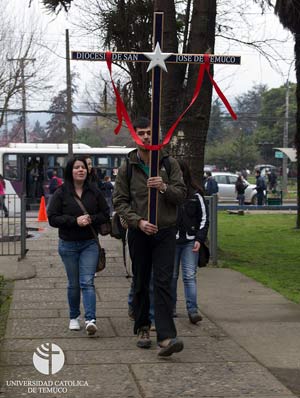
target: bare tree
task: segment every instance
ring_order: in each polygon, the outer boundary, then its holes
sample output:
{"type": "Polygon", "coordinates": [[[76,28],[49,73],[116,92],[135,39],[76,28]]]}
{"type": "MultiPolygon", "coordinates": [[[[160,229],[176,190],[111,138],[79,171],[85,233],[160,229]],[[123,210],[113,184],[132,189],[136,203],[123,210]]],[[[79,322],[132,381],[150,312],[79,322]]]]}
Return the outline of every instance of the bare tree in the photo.
{"type": "Polygon", "coordinates": [[[24,87],[26,87],[27,94],[35,93],[44,88],[45,84],[44,82],[48,80],[53,72],[49,66],[49,54],[47,54],[43,46],[43,42],[42,38],[43,34],[36,21],[32,21],[31,26],[26,28],[27,32],[24,32],[18,20],[11,16],[3,1],[0,15],[2,23],[0,29],[0,50],[1,54],[0,65],[0,127],[3,125],[5,115],[12,101],[18,102],[20,97],[24,94],[24,87]]]}

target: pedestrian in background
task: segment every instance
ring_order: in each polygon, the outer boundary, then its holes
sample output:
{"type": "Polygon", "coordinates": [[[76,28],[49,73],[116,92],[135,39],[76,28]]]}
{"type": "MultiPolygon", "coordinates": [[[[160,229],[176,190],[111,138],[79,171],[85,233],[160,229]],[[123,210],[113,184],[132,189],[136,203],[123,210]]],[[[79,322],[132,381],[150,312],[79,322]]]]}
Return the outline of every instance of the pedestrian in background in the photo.
{"type": "Polygon", "coordinates": [[[277,184],[277,176],[274,170],[275,169],[271,169],[271,170],[268,174],[269,191],[276,192],[277,184]]]}
{"type": "Polygon", "coordinates": [[[113,206],[112,199],[114,187],[109,176],[105,176],[104,179],[104,181],[101,186],[101,190],[106,200],[110,210],[110,216],[112,216],[113,210],[113,206]]]}
{"type": "Polygon", "coordinates": [[[178,162],[182,171],[184,182],[187,188],[187,197],[184,203],[178,206],[177,215],[177,223],[176,246],[174,269],[172,283],[173,309],[174,316],[176,314],[177,292],[177,288],[180,264],[181,264],[186,306],[187,311],[190,322],[195,324],[203,319],[198,310],[197,299],[197,282],[196,278],[197,272],[197,268],[200,246],[206,242],[209,223],[207,205],[204,198],[204,193],[201,187],[196,184],[192,178],[191,171],[187,163],[181,159],[178,162]]]}
{"type": "Polygon", "coordinates": [[[97,226],[109,220],[109,210],[106,202],[102,194],[88,179],[88,169],[86,161],[83,157],[74,157],[69,160],[66,166],[64,184],[55,191],[48,209],[48,218],[51,226],[58,228],[59,238],[59,254],[64,264],[68,279],[68,296],[70,320],[69,325],[69,330],[80,330],[80,301],[82,292],[83,305],[85,312],[85,327],[88,335],[93,335],[97,332],[96,319],[96,299],[94,281],[94,277],[99,255],[99,247],[94,237],[92,229],[97,230],[97,226]],[[75,197],[81,201],[88,213],[83,215],[82,209],[76,201],[75,197]]]}
{"type": "Polygon", "coordinates": [[[266,188],[266,184],[264,179],[261,175],[261,171],[257,169],[255,172],[256,178],[256,187],[253,189],[256,189],[257,193],[257,205],[263,205],[265,192],[266,188]]]}
{"type": "MultiPolygon", "coordinates": [[[[172,295],[171,286],[174,263],[176,240],[176,214],[177,206],[184,201],[186,189],[178,162],[164,151],[159,151],[159,175],[155,177],[149,177],[150,151],[143,146],[139,147],[128,154],[128,161],[132,170],[130,182],[127,175],[128,165],[125,161],[118,171],[114,188],[113,202],[115,210],[128,223],[128,239],[130,254],[132,261],[134,284],[134,333],[138,335],[137,346],[142,349],[151,347],[150,333],[149,333],[151,322],[149,318],[149,284],[153,268],[154,300],[155,322],[157,334],[157,342],[160,348],[158,356],[169,356],[183,349],[183,343],[178,337],[172,314],[172,295]],[[158,197],[157,226],[148,221],[148,188],[156,189],[158,197]],[[167,173],[166,167],[170,168],[170,173],[167,173]]],[[[140,118],[134,122],[134,129],[144,145],[151,145],[151,124],[149,118],[140,118]]]]}
{"type": "Polygon", "coordinates": [[[85,159],[88,169],[88,178],[89,182],[95,184],[99,189],[99,180],[95,169],[94,169],[91,157],[87,156],[85,159]]]}
{"type": "Polygon", "coordinates": [[[220,191],[219,190],[218,184],[212,175],[211,171],[207,171],[206,174],[206,178],[204,186],[205,188],[205,192],[207,196],[211,196],[212,194],[216,194],[220,191]]]}
{"type": "Polygon", "coordinates": [[[5,181],[2,175],[0,173],[0,209],[4,211],[5,217],[6,219],[9,215],[9,213],[7,208],[5,204],[5,190],[6,184],[5,186],[5,181]]]}
{"type": "Polygon", "coordinates": [[[52,171],[52,176],[49,183],[49,192],[47,205],[47,209],[48,209],[52,198],[54,193],[58,187],[62,185],[63,182],[61,178],[57,177],[57,172],[54,168],[52,171]]]}
{"type": "Polygon", "coordinates": [[[247,186],[244,179],[242,175],[239,175],[235,184],[235,190],[237,194],[237,198],[239,206],[243,206],[245,201],[245,191],[247,187],[247,186]]]}

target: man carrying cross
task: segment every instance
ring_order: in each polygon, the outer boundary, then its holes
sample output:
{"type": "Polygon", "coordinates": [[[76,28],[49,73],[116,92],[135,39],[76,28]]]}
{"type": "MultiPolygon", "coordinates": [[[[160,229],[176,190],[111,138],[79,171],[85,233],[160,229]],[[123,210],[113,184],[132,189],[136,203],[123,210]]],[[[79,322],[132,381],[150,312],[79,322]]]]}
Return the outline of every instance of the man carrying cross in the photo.
{"type": "MultiPolygon", "coordinates": [[[[133,305],[135,321],[134,326],[134,333],[138,335],[137,346],[141,348],[149,348],[151,344],[149,331],[151,323],[149,317],[149,284],[153,267],[155,324],[157,333],[157,342],[160,347],[159,356],[169,356],[176,352],[180,352],[183,348],[183,342],[178,338],[173,318],[173,314],[171,290],[171,283],[173,271],[176,241],[175,237],[176,231],[176,206],[184,201],[186,194],[186,190],[178,163],[163,150],[159,150],[159,174],[155,177],[149,177],[150,151],[141,145],[135,150],[129,153],[127,161],[123,163],[118,172],[115,184],[113,202],[116,212],[127,221],[129,227],[128,232],[128,241],[133,270],[134,286],[134,296],[133,305]],[[148,221],[148,188],[155,189],[158,193],[157,223],[155,225],[148,221]]],[[[135,130],[145,146],[150,144],[151,131],[150,120],[146,118],[139,118],[133,124],[135,130]]]]}
{"type": "Polygon", "coordinates": [[[154,15],[154,26],[153,35],[154,51],[150,53],[140,53],[84,52],[80,51],[72,52],[72,60],[106,61],[116,99],[116,109],[119,123],[114,132],[118,134],[124,120],[139,149],[129,154],[129,164],[133,174],[128,178],[128,169],[126,163],[121,166],[115,183],[114,205],[117,212],[129,223],[129,248],[133,263],[135,290],[134,308],[135,312],[135,321],[134,332],[139,334],[137,345],[142,348],[149,348],[151,344],[149,336],[149,282],[152,265],[154,278],[155,324],[157,331],[157,339],[161,348],[159,356],[168,356],[183,349],[183,344],[176,336],[176,329],[173,321],[170,288],[170,279],[172,275],[175,245],[174,227],[176,220],[176,206],[184,200],[185,190],[179,166],[174,158],[168,157],[162,149],[168,143],[181,120],[195,102],[199,95],[205,72],[208,76],[215,89],[233,118],[237,118],[226,98],[214,80],[210,72],[210,64],[240,64],[240,56],[224,56],[204,54],[174,54],[162,52],[163,13],[157,12],[154,15]],[[189,104],[166,133],[164,140],[160,142],[159,134],[160,130],[160,102],[162,70],[167,71],[166,63],[193,63],[200,64],[199,72],[192,99],[189,104]],[[136,62],[149,62],[148,71],[152,70],[152,88],[151,122],[149,120],[132,124],[123,101],[112,77],[112,65],[113,61],[136,62]],[[165,172],[170,164],[170,173],[165,172]]]}

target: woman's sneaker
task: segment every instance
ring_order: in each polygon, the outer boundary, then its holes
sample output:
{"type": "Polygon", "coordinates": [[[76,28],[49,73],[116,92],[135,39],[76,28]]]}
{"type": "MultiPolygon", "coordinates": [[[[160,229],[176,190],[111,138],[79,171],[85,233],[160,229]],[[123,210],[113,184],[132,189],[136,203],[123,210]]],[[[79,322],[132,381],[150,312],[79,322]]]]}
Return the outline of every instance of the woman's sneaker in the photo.
{"type": "Polygon", "coordinates": [[[85,321],[86,329],[87,334],[90,336],[95,334],[97,330],[96,322],[93,318],[93,320],[87,321],[85,321]]]}
{"type": "Polygon", "coordinates": [[[192,324],[196,324],[202,320],[203,319],[201,315],[197,312],[193,313],[188,313],[188,315],[189,319],[192,324]]]}
{"type": "Polygon", "coordinates": [[[80,330],[81,326],[80,328],[80,317],[78,317],[74,319],[70,319],[69,328],[69,330],[76,331],[80,330]]]}

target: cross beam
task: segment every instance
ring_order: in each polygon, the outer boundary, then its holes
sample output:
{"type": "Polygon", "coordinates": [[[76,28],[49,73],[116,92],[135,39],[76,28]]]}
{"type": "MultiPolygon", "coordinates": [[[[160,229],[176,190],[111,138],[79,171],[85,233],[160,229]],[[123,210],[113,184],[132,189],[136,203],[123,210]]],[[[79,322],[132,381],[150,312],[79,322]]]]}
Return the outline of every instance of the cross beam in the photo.
{"type": "MultiPolygon", "coordinates": [[[[155,145],[159,144],[160,120],[160,97],[162,73],[162,69],[167,71],[165,63],[184,63],[201,64],[205,62],[203,54],[170,54],[161,52],[163,36],[163,12],[154,12],[153,42],[153,53],[129,52],[116,52],[112,53],[112,61],[129,62],[148,62],[149,66],[147,71],[152,70],[152,92],[151,115],[151,145],[155,145]]],[[[71,59],[78,61],[106,61],[106,52],[71,51],[71,59]]],[[[157,207],[158,193],[157,189],[149,188],[148,205],[148,220],[153,224],[157,224],[157,207]]],[[[209,55],[209,60],[211,64],[220,64],[239,65],[241,61],[241,57],[232,55],[209,55]]],[[[150,177],[159,175],[159,153],[156,149],[150,152],[150,177]]]]}
{"type": "MultiPolygon", "coordinates": [[[[199,64],[204,63],[204,54],[186,54],[172,54],[164,61],[167,63],[178,63],[180,64],[185,63],[199,64]]],[[[130,52],[113,52],[112,55],[112,61],[119,62],[149,62],[149,60],[143,53],[139,52],[134,53],[130,52]]],[[[76,51],[71,51],[71,59],[77,61],[106,61],[106,52],[76,51]]],[[[240,65],[241,61],[241,57],[236,55],[219,55],[209,54],[209,59],[211,64],[223,64],[240,65]]]]}

